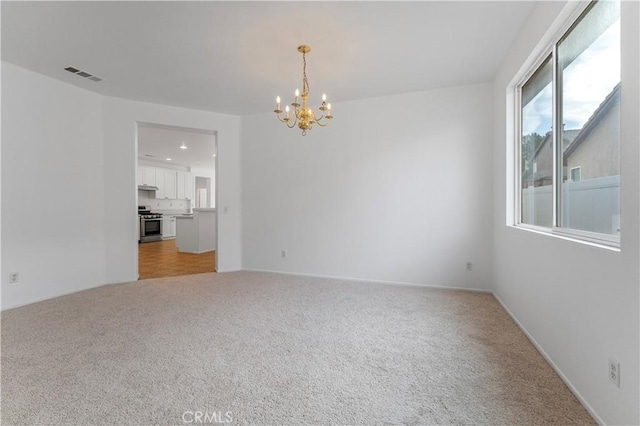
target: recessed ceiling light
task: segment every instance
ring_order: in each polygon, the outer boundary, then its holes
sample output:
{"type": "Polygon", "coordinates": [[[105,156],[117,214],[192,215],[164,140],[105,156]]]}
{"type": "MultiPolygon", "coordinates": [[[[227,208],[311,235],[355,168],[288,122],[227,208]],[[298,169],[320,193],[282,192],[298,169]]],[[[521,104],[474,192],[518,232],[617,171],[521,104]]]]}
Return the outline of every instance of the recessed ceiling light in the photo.
{"type": "Polygon", "coordinates": [[[170,158],[166,158],[166,161],[172,161],[172,159],[170,158]]]}
{"type": "Polygon", "coordinates": [[[216,157],[216,154],[213,154],[212,157],[216,157]]]}
{"type": "Polygon", "coordinates": [[[181,143],[180,148],[184,150],[188,148],[185,143],[186,142],[182,142],[182,145],[181,143]]]}

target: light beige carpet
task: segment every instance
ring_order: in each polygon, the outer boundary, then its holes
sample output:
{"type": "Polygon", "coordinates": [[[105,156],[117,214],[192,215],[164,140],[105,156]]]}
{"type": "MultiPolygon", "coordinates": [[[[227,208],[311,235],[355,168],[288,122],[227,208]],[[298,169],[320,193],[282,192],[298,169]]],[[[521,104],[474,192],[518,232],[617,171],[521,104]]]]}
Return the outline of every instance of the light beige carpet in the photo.
{"type": "Polygon", "coordinates": [[[387,424],[582,425],[595,423],[545,361],[490,294],[246,272],[155,279],[98,288],[3,312],[2,317],[2,425],[67,424],[195,424],[199,411],[201,420],[232,420],[234,424],[387,424]]]}

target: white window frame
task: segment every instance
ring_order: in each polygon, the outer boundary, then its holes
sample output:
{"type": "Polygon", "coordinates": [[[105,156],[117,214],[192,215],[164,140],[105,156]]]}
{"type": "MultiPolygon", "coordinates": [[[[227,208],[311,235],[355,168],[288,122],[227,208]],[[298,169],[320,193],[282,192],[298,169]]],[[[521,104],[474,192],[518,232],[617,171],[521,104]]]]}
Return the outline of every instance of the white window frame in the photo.
{"type": "Polygon", "coordinates": [[[575,166],[577,167],[572,167],[569,172],[569,176],[570,176],[572,181],[575,182],[577,182],[573,180],[573,172],[574,170],[578,170],[580,173],[580,180],[582,180],[581,177],[581,166],[575,166]]]}
{"type": "Polygon", "coordinates": [[[535,51],[519,73],[520,77],[516,77],[513,87],[513,129],[514,159],[513,176],[514,192],[513,197],[514,205],[511,210],[514,214],[512,226],[573,241],[620,251],[620,235],[611,235],[560,227],[558,225],[561,213],[559,199],[559,186],[558,175],[562,177],[562,163],[557,160],[561,154],[557,145],[556,129],[561,128],[558,124],[559,116],[557,112],[560,106],[556,104],[559,100],[557,94],[558,84],[552,84],[552,116],[553,124],[552,133],[553,155],[552,214],[553,224],[551,228],[521,222],[522,215],[521,176],[521,88],[551,55],[553,69],[552,73],[554,82],[556,81],[557,71],[557,53],[556,48],[561,39],[567,34],[582,15],[593,2],[592,0],[576,2],[572,9],[565,15],[563,23],[557,26],[553,33],[545,35],[546,43],[535,51]]]}

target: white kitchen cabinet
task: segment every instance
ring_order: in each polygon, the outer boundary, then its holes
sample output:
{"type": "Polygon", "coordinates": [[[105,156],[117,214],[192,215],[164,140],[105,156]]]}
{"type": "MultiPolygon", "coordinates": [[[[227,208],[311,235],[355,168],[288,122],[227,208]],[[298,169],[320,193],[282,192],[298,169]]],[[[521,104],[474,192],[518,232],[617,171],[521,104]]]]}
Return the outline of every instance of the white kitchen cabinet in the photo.
{"type": "Polygon", "coordinates": [[[176,217],[174,216],[170,218],[170,232],[169,234],[170,236],[175,238],[176,236],[176,217]]]}
{"type": "Polygon", "coordinates": [[[193,197],[193,175],[188,172],[183,172],[179,171],[177,174],[177,187],[176,191],[177,195],[177,199],[191,200],[193,197]]]}
{"type": "Polygon", "coordinates": [[[170,228],[170,218],[167,216],[163,216],[162,221],[162,237],[163,239],[167,239],[170,228]]]}
{"type": "Polygon", "coordinates": [[[155,198],[158,199],[163,199],[165,198],[164,171],[161,169],[157,169],[156,172],[156,185],[158,189],[156,190],[155,194],[155,198]]]}
{"type": "Polygon", "coordinates": [[[167,239],[176,238],[176,216],[163,216],[163,223],[162,238],[167,239]]]}
{"type": "Polygon", "coordinates": [[[177,199],[176,192],[176,186],[177,174],[175,171],[165,170],[165,176],[164,174],[165,184],[165,198],[170,199],[177,199]]]}
{"type": "Polygon", "coordinates": [[[194,192],[194,179],[195,179],[194,175],[190,173],[186,173],[185,182],[185,199],[188,200],[193,200],[195,199],[194,192]]]}
{"type": "Polygon", "coordinates": [[[185,188],[186,172],[179,172],[181,171],[177,172],[177,187],[176,191],[177,195],[177,199],[185,199],[185,188]]]}
{"type": "Polygon", "coordinates": [[[154,193],[156,199],[192,200],[195,198],[194,187],[194,181],[195,177],[192,173],[156,167],[143,166],[139,166],[137,172],[137,181],[139,186],[154,186],[158,188],[154,193]]]}
{"type": "Polygon", "coordinates": [[[137,176],[138,184],[139,186],[143,185],[148,186],[156,186],[156,169],[151,167],[138,167],[138,171],[137,176]]]}
{"type": "Polygon", "coordinates": [[[156,192],[156,199],[176,199],[176,171],[165,169],[156,169],[156,186],[159,188],[156,192]]]}

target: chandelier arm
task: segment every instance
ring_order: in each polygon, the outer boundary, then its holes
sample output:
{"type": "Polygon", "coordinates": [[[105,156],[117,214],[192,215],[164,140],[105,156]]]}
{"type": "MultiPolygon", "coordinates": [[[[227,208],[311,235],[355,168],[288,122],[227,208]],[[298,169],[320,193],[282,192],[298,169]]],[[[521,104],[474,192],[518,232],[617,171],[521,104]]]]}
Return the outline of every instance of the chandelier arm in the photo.
{"type": "Polygon", "coordinates": [[[315,124],[317,124],[321,127],[325,127],[329,124],[328,120],[325,124],[320,123],[322,122],[316,121],[315,124]]]}
{"type": "Polygon", "coordinates": [[[293,121],[292,121],[290,116],[289,119],[284,118],[284,119],[280,117],[280,114],[282,113],[276,113],[277,119],[281,122],[286,124],[288,126],[286,127],[292,128],[296,126],[298,119],[297,115],[295,114],[293,114],[293,121]]]}
{"type": "Polygon", "coordinates": [[[329,124],[330,120],[334,117],[332,116],[327,116],[323,115],[322,117],[318,119],[318,124],[320,124],[321,126],[325,126],[329,124]],[[321,124],[320,121],[320,120],[324,120],[322,122],[326,124],[321,124]]]}
{"type": "Polygon", "coordinates": [[[286,123],[291,120],[289,120],[281,118],[280,115],[282,113],[276,113],[277,119],[281,122],[286,123]]]}

